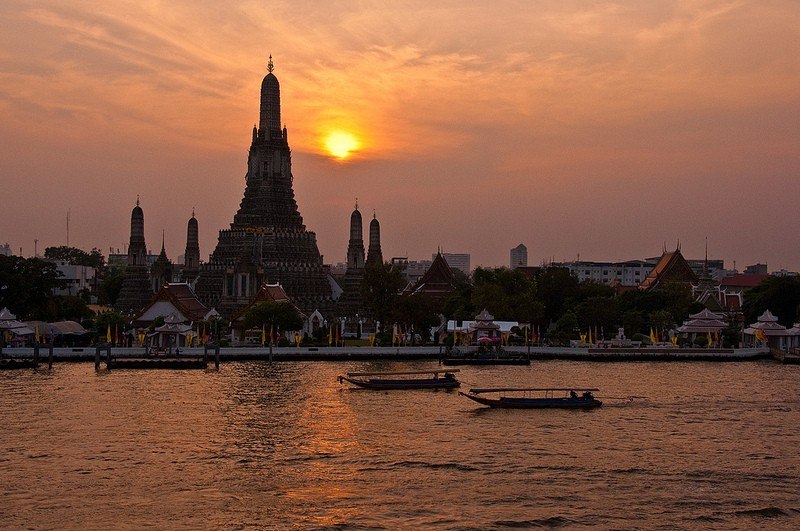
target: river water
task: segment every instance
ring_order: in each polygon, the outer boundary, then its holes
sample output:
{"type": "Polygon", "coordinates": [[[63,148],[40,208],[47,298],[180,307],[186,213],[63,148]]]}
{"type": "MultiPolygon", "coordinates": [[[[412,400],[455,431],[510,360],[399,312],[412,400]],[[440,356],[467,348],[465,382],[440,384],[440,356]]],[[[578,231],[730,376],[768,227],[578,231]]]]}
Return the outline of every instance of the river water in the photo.
{"type": "Polygon", "coordinates": [[[731,363],[604,363],[548,361],[525,367],[465,367],[459,375],[465,390],[472,386],[597,386],[605,406],[591,411],[527,410],[489,410],[449,391],[365,391],[338,384],[335,376],[346,371],[428,369],[436,362],[268,363],[224,363],[219,371],[95,371],[91,363],[58,364],[50,371],[17,370],[0,372],[0,528],[293,528],[484,529],[597,526],[604,528],[800,528],[800,366],[783,366],[769,362],[731,363]]]}

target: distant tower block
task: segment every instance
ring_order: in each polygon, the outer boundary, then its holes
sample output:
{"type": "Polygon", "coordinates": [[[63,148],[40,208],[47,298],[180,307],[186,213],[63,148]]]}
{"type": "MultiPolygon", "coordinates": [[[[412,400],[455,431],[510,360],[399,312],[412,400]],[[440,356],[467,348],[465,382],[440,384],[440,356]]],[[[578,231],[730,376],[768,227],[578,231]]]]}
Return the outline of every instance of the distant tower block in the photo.
{"type": "Polygon", "coordinates": [[[308,316],[316,310],[331,318],[333,307],[332,289],[318,249],[315,233],[306,230],[294,196],[291,166],[291,151],[288,144],[286,127],[281,128],[279,83],[270,57],[268,71],[261,84],[259,126],[254,129],[247,162],[246,185],[240,206],[229,228],[219,232],[218,243],[207,264],[202,264],[196,286],[196,294],[206,306],[216,308],[225,317],[229,317],[249,303],[264,282],[279,283],[294,303],[308,316]]]}
{"type": "Polygon", "coordinates": [[[123,313],[137,312],[149,303],[152,295],[148,271],[146,247],[144,233],[144,216],[137,197],[136,205],[133,209],[131,215],[131,227],[126,270],[123,279],[123,283],[115,305],[116,309],[123,313]]]}
{"type": "Polygon", "coordinates": [[[376,263],[382,263],[383,261],[380,239],[380,224],[373,212],[373,218],[370,223],[369,236],[369,244],[367,258],[367,264],[376,263]]]}
{"type": "Polygon", "coordinates": [[[527,248],[524,244],[520,244],[516,247],[510,250],[510,266],[513,270],[518,267],[527,267],[528,263],[527,248]]]}
{"type": "Polygon", "coordinates": [[[200,262],[199,237],[198,223],[195,217],[195,213],[193,208],[192,217],[188,220],[187,229],[187,240],[185,252],[184,265],[181,277],[182,282],[193,283],[199,275],[200,262]]]}

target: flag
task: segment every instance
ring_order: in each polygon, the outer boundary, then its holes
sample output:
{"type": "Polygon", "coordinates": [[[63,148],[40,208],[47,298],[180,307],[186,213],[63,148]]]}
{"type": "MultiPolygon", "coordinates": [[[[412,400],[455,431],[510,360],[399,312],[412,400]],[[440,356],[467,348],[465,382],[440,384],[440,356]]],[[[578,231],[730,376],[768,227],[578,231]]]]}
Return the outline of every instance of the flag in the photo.
{"type": "Polygon", "coordinates": [[[589,327],[588,330],[588,338],[587,340],[588,344],[592,344],[592,336],[591,327],[589,327]]]}
{"type": "Polygon", "coordinates": [[[597,327],[595,324],[594,329],[594,341],[595,343],[599,342],[599,337],[597,329],[597,327]]]}
{"type": "Polygon", "coordinates": [[[340,339],[339,331],[339,327],[337,325],[336,330],[335,337],[336,345],[338,346],[340,339]]]}
{"type": "Polygon", "coordinates": [[[270,336],[270,343],[273,344],[275,343],[275,334],[273,325],[271,323],[270,336]]]}
{"type": "Polygon", "coordinates": [[[453,344],[454,346],[457,344],[458,338],[458,333],[456,328],[454,328],[453,333],[453,344]]]}
{"type": "Polygon", "coordinates": [[[587,334],[583,333],[580,333],[581,345],[586,344],[587,334]]]}
{"type": "Polygon", "coordinates": [[[328,344],[329,348],[332,344],[333,340],[333,325],[331,324],[329,329],[328,340],[328,344]]]}
{"type": "Polygon", "coordinates": [[[264,346],[266,342],[266,338],[265,323],[262,323],[262,327],[261,340],[262,346],[264,346]]]}
{"type": "Polygon", "coordinates": [[[657,343],[657,339],[655,335],[655,333],[652,327],[651,326],[650,333],[650,340],[652,344],[656,344],[657,343]]]}
{"type": "Polygon", "coordinates": [[[46,325],[43,326],[42,337],[42,342],[43,344],[47,344],[47,332],[46,325]]]}
{"type": "Polygon", "coordinates": [[[370,334],[369,338],[371,347],[374,346],[375,340],[375,334],[370,334]]]}
{"type": "Polygon", "coordinates": [[[117,345],[119,344],[119,328],[118,324],[115,324],[115,329],[114,344],[117,345]]]}
{"type": "Polygon", "coordinates": [[[671,338],[672,345],[675,346],[677,345],[678,336],[676,335],[671,338]]]}
{"type": "Polygon", "coordinates": [[[145,333],[141,333],[138,335],[140,346],[144,346],[146,334],[145,333]]]}
{"type": "Polygon", "coordinates": [[[302,337],[299,333],[295,333],[295,338],[296,346],[299,347],[302,341],[302,337]]]}
{"type": "Polygon", "coordinates": [[[108,324],[106,337],[107,343],[111,343],[112,339],[111,332],[110,321],[108,324]]]}
{"type": "Polygon", "coordinates": [[[207,333],[205,323],[203,327],[202,343],[204,346],[207,342],[207,333]]]}
{"type": "Polygon", "coordinates": [[[35,342],[38,343],[40,342],[40,338],[38,324],[35,328],[35,342]]]}
{"type": "Polygon", "coordinates": [[[711,346],[713,341],[710,329],[708,329],[707,334],[707,343],[709,347],[711,346]]]}
{"type": "Polygon", "coordinates": [[[715,331],[715,342],[718,346],[720,344],[720,340],[719,331],[717,328],[715,331]]]}

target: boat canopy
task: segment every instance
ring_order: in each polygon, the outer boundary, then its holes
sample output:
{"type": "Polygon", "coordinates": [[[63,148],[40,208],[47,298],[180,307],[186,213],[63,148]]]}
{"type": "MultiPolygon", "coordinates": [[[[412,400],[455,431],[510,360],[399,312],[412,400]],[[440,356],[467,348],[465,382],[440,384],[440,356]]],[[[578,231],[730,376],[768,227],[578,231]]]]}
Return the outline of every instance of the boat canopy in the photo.
{"type": "Polygon", "coordinates": [[[373,372],[351,373],[347,373],[347,377],[381,376],[392,375],[408,375],[431,374],[438,374],[459,372],[459,369],[451,369],[449,370],[438,370],[416,371],[381,372],[373,372]]]}
{"type": "Polygon", "coordinates": [[[475,394],[501,392],[509,392],[516,391],[520,392],[525,391],[538,391],[542,392],[547,391],[562,391],[566,392],[570,391],[583,392],[588,391],[595,392],[600,390],[596,388],[566,387],[563,388],[490,388],[470,389],[470,392],[475,394]]]}

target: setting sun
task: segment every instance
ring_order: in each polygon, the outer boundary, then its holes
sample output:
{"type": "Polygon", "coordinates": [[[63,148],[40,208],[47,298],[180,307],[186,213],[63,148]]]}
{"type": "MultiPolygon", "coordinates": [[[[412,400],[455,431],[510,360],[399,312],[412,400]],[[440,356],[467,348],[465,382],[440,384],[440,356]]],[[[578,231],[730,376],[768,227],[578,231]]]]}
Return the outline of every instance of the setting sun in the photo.
{"type": "Polygon", "coordinates": [[[344,131],[333,131],[327,135],[325,142],[325,146],[328,152],[337,159],[344,159],[350,156],[352,152],[358,149],[361,145],[357,138],[352,134],[344,131]]]}

